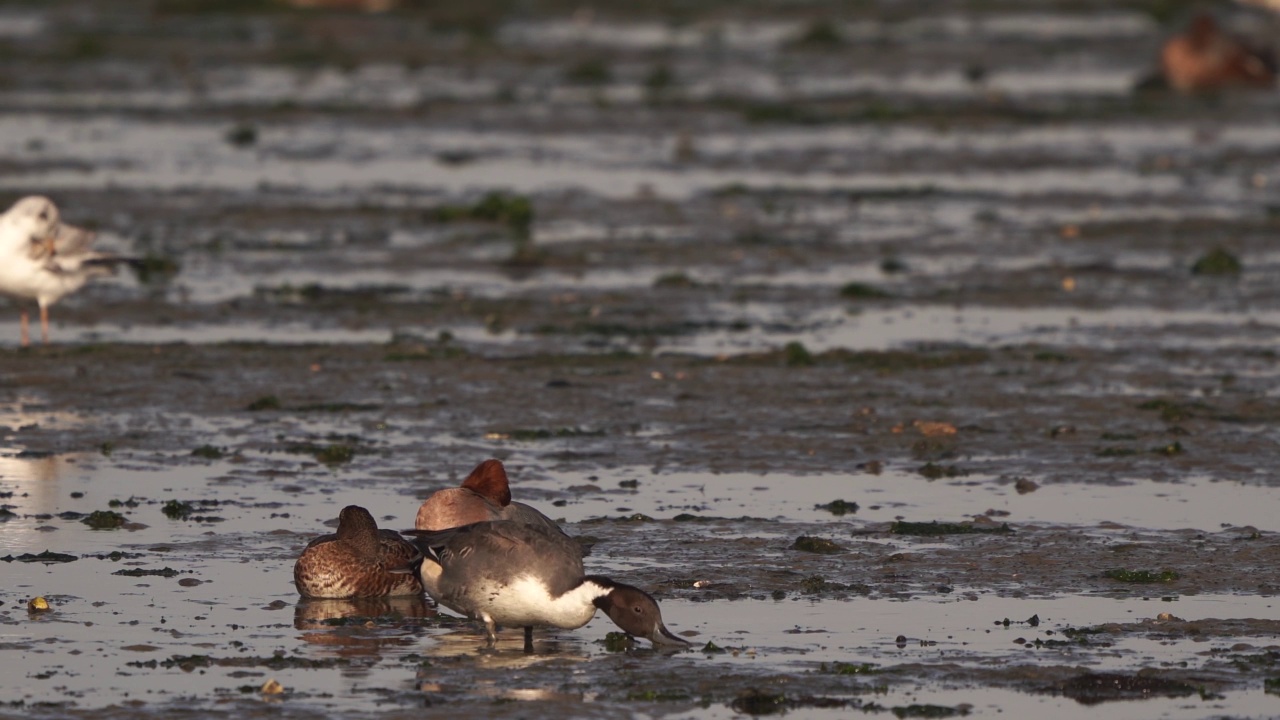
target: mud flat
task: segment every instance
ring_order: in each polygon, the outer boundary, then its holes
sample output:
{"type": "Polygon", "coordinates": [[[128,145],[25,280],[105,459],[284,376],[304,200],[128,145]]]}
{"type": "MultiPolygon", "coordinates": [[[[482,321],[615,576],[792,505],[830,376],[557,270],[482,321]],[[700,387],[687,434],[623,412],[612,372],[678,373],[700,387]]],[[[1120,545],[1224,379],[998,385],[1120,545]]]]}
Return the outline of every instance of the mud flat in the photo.
{"type": "Polygon", "coordinates": [[[0,717],[262,716],[727,717],[750,715],[925,717],[1264,717],[1280,714],[1280,515],[1274,513],[1279,321],[1276,93],[1198,99],[1132,92],[1174,16],[1140,4],[987,4],[948,16],[910,3],[885,8],[685,6],[497,9],[446,4],[354,16],[237,2],[234,12],[173,0],[149,4],[56,2],[0,5],[0,199],[45,192],[110,247],[148,258],[144,271],[94,285],[53,308],[54,345],[19,350],[16,306],[0,308],[0,717]],[[384,527],[409,527],[417,502],[489,456],[505,460],[516,493],[592,543],[591,568],[648,588],[695,650],[670,656],[620,644],[600,618],[578,632],[540,632],[535,655],[524,655],[517,631],[489,652],[475,626],[414,600],[300,603],[290,581],[292,559],[350,503],[366,505],[384,527]]]}

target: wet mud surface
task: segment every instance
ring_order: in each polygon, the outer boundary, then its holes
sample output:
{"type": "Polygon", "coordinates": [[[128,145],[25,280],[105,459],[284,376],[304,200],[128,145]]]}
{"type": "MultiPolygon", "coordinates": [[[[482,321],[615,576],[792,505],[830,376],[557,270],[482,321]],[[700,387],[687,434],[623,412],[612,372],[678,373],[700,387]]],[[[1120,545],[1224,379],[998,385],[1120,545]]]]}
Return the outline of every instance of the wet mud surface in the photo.
{"type": "Polygon", "coordinates": [[[109,248],[147,257],[146,271],[94,284],[52,308],[54,345],[19,350],[17,305],[0,306],[0,717],[722,717],[782,713],[806,717],[1265,717],[1280,714],[1280,516],[1276,512],[1277,390],[1280,99],[1273,91],[1200,98],[1131,92],[1179,15],[1139,4],[984,4],[942,14],[926,6],[706,6],[497,8],[480,2],[354,15],[159,0],[153,3],[0,3],[0,200],[44,192],[109,248]],[[514,493],[592,544],[588,567],[652,591],[668,625],[696,648],[676,655],[616,647],[606,618],[575,632],[540,632],[531,657],[514,630],[488,651],[479,628],[417,600],[300,602],[290,567],[309,538],[331,531],[344,504],[366,505],[384,528],[409,528],[419,500],[458,481],[487,456],[505,461],[514,493]]]}

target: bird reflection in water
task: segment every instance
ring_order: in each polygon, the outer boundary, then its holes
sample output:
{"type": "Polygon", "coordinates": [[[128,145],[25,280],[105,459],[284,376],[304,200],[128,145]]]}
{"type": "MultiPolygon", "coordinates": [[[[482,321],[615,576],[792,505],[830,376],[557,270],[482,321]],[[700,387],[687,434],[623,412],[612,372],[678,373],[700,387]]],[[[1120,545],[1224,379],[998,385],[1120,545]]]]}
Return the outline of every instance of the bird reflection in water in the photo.
{"type": "Polygon", "coordinates": [[[424,622],[438,615],[423,595],[415,596],[338,599],[301,599],[295,607],[294,627],[302,632],[302,640],[316,645],[331,646],[338,656],[356,656],[379,655],[383,649],[415,645],[421,642],[424,622]]]}

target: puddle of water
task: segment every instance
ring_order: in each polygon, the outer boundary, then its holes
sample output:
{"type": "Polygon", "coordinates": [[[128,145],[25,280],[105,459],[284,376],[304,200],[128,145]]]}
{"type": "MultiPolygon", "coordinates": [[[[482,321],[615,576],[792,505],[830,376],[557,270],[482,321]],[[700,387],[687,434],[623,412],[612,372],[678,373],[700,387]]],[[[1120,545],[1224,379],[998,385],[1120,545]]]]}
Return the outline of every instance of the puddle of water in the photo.
{"type": "MultiPolygon", "coordinates": [[[[805,22],[764,20],[744,21],[702,22],[677,27],[667,23],[635,21],[618,23],[593,19],[508,22],[497,33],[504,44],[546,48],[595,46],[613,49],[650,50],[688,49],[705,45],[720,49],[755,51],[771,49],[802,34],[808,27],[805,22]]],[[[1132,38],[1153,34],[1157,29],[1148,17],[1138,14],[1118,12],[1086,16],[1029,12],[1017,15],[1007,14],[977,19],[962,15],[949,15],[898,22],[860,21],[834,23],[837,31],[851,42],[870,42],[891,39],[898,43],[922,39],[966,39],[1008,42],[1036,42],[1132,38]]]]}
{"type": "Polygon", "coordinates": [[[1147,345],[1166,349],[1255,347],[1280,342],[1280,313],[1270,311],[1248,312],[1221,312],[1128,307],[1100,309],[1038,307],[1032,308],[971,307],[915,305],[909,308],[869,309],[852,314],[838,307],[804,315],[803,319],[779,317],[780,307],[759,304],[750,306],[722,305],[727,323],[743,319],[760,323],[746,330],[706,332],[668,340],[659,345],[658,352],[674,352],[710,356],[758,351],[800,341],[808,350],[820,352],[832,349],[883,350],[919,343],[950,343],[983,345],[1032,342],[1053,345],[1082,345],[1105,349],[1128,347],[1134,342],[1134,332],[1141,332],[1147,345]],[[786,321],[785,329],[768,328],[770,322],[786,321]],[[766,317],[752,318],[750,312],[767,313],[766,317]]]}
{"type": "MultiPolygon", "coordinates": [[[[1079,596],[1044,599],[1018,599],[983,595],[942,601],[915,599],[909,601],[856,599],[844,601],[795,599],[776,601],[716,601],[709,603],[666,600],[662,605],[664,620],[678,631],[693,629],[720,645],[741,651],[714,658],[719,662],[733,664],[765,663],[811,669],[824,662],[869,662],[880,666],[951,661],[980,663],[989,658],[1007,658],[1011,648],[1038,641],[1063,640],[1062,630],[1112,623],[1137,623],[1167,612],[1187,621],[1207,619],[1256,619],[1273,617],[1280,600],[1253,596],[1182,596],[1168,602],[1157,598],[1116,599],[1079,596]],[[1037,615],[1040,625],[1034,628],[1024,621],[1037,615]],[[900,648],[897,637],[908,639],[900,648]],[[1004,618],[1013,622],[1005,628],[1004,618]]],[[[1099,672],[1142,666],[1177,667],[1182,663],[1201,665],[1207,644],[1191,639],[1175,641],[1117,634],[1106,639],[1113,644],[1104,651],[1081,646],[1029,648],[1013,662],[1047,665],[1086,665],[1099,672]]]]}
{"type": "Polygon", "coordinates": [[[882,474],[796,475],[691,472],[655,473],[645,468],[616,468],[585,474],[567,471],[553,479],[512,477],[515,497],[562,497],[566,487],[596,485],[603,490],[578,495],[551,513],[570,522],[640,512],[663,520],[683,513],[734,518],[742,516],[805,522],[830,522],[836,519],[830,512],[816,507],[836,500],[855,501],[862,507],[856,513],[844,516],[847,521],[888,523],[896,519],[957,521],[993,510],[1010,513],[999,519],[1012,523],[1056,524],[1095,528],[1112,523],[1128,527],[1164,530],[1195,529],[1216,533],[1224,527],[1249,525],[1264,531],[1280,531],[1280,520],[1268,505],[1275,488],[1200,477],[1175,483],[1158,483],[1138,478],[1118,479],[1116,484],[1048,483],[1031,493],[1019,494],[1012,483],[976,473],[954,480],[929,480],[915,472],[887,469],[882,474]],[[638,491],[619,487],[618,482],[639,481],[638,491]]]}
{"type": "MultiPolygon", "coordinates": [[[[0,187],[8,189],[96,189],[107,183],[119,189],[198,189],[236,192],[255,187],[293,188],[325,193],[361,188],[423,189],[454,194],[495,187],[494,178],[502,178],[501,186],[525,194],[579,187],[606,198],[631,198],[644,186],[664,198],[680,199],[726,187],[858,192],[924,190],[1015,197],[1061,194],[1092,196],[1105,187],[1108,197],[1150,201],[1152,197],[1180,197],[1188,191],[1182,177],[1121,167],[1053,168],[911,172],[782,172],[751,167],[727,169],[652,167],[659,157],[665,163],[665,139],[623,142],[611,135],[566,140],[526,139],[525,150],[458,166],[439,161],[437,155],[457,133],[438,134],[434,129],[384,131],[348,129],[339,134],[328,124],[290,130],[288,142],[265,128],[258,152],[248,153],[222,142],[222,125],[63,118],[33,114],[8,117],[0,126],[1,135],[14,139],[0,149],[18,161],[72,159],[92,165],[82,171],[53,168],[0,178],[0,187]],[[342,148],[311,157],[272,154],[277,143],[296,143],[301,141],[342,148]],[[32,154],[28,144],[34,137],[51,150],[32,154]],[[547,153],[553,142],[570,142],[563,153],[547,153]]],[[[1239,203],[1250,193],[1249,188],[1231,177],[1201,183],[1194,189],[1198,202],[1239,203]]],[[[1280,142],[1280,130],[1245,127],[1224,132],[1218,147],[1280,142]]],[[[1097,152],[1099,138],[1078,130],[1068,132],[1097,152]]],[[[1194,140],[1181,128],[1168,136],[1176,149],[1194,140]]],[[[1050,145],[1054,133],[1029,134],[1027,142],[1050,145]]],[[[995,133],[979,141],[990,146],[1004,139],[995,133]]],[[[873,143],[878,133],[866,131],[862,142],[873,143]]],[[[498,142],[513,142],[510,137],[500,135],[498,142]]]]}
{"type": "MultiPolygon", "coordinates": [[[[1275,712],[1275,696],[1267,694],[1260,689],[1230,693],[1227,699],[1220,701],[1203,701],[1197,698],[1151,698],[1140,701],[1112,702],[1089,706],[1082,705],[1068,698],[1026,693],[996,688],[924,687],[905,691],[893,689],[885,693],[862,696],[863,702],[875,702],[887,707],[903,707],[913,705],[934,705],[953,709],[959,704],[969,705],[968,717],[1019,717],[1084,718],[1104,720],[1130,720],[1136,716],[1165,720],[1198,720],[1211,715],[1235,715],[1251,717],[1266,717],[1275,712]]],[[[715,720],[744,717],[727,706],[712,706],[704,709],[675,713],[664,717],[696,720],[715,720]]],[[[808,718],[848,718],[856,710],[805,706],[790,712],[808,718]]]]}

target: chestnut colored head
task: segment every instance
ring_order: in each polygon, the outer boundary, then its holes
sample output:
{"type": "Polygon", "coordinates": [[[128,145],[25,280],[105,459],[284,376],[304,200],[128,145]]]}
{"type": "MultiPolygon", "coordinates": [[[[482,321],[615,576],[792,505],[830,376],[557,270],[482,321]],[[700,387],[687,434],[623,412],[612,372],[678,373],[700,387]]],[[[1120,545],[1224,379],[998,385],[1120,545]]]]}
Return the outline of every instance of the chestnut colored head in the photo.
{"type": "Polygon", "coordinates": [[[442,489],[432,494],[419,508],[414,527],[419,530],[442,530],[480,522],[505,519],[503,510],[512,506],[511,494],[506,473],[502,463],[495,459],[489,459],[477,466],[458,488],[442,489]]]}
{"type": "Polygon", "coordinates": [[[588,578],[599,584],[611,586],[611,592],[595,601],[596,606],[607,614],[613,622],[630,635],[650,640],[656,646],[664,646],[676,648],[688,647],[690,643],[670,632],[664,625],[657,602],[652,596],[636,587],[593,576],[588,578]]]}
{"type": "Polygon", "coordinates": [[[511,495],[508,479],[502,462],[496,459],[488,459],[478,465],[464,481],[461,487],[475,492],[501,507],[507,507],[511,502],[511,495]]]}

